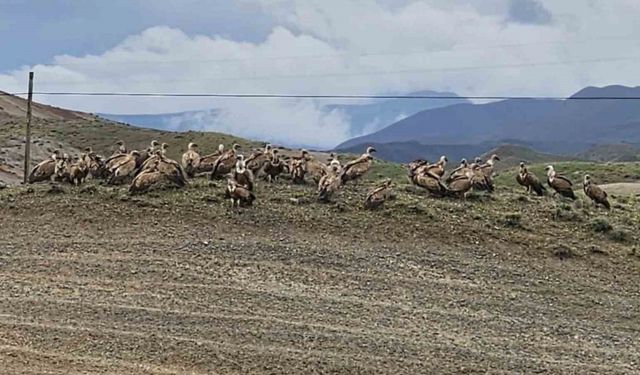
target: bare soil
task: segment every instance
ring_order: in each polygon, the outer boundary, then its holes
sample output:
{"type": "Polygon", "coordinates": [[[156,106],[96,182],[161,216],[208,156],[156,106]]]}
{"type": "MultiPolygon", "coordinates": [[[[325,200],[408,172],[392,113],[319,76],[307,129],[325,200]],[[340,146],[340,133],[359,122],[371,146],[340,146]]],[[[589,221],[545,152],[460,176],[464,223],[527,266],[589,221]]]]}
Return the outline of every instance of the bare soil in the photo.
{"type": "Polygon", "coordinates": [[[312,186],[258,185],[256,206],[232,211],[221,197],[222,184],[199,180],[184,191],[161,191],[138,197],[127,196],[124,188],[109,188],[93,183],[56,192],[46,185],[0,189],[0,373],[14,374],[129,373],[161,374],[424,373],[467,373],[632,374],[640,369],[640,290],[638,286],[640,259],[636,252],[639,202],[633,197],[614,201],[614,210],[608,213],[585,202],[570,203],[550,198],[524,197],[520,190],[500,189],[492,196],[474,195],[467,201],[432,199],[406,185],[396,186],[397,198],[373,213],[360,208],[369,181],[342,191],[335,204],[317,204],[312,186]],[[622,237],[594,231],[592,220],[606,220],[622,237]]]}

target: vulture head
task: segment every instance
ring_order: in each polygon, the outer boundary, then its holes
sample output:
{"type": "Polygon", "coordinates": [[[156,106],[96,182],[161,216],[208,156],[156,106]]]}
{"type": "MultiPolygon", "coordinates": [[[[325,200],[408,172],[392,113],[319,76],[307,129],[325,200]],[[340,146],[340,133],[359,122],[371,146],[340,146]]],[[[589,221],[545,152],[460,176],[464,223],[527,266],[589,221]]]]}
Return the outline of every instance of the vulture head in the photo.
{"type": "Polygon", "coordinates": [[[240,145],[236,143],[234,143],[232,147],[233,152],[234,151],[238,151],[236,150],[240,149],[240,145]]]}
{"type": "Polygon", "coordinates": [[[87,152],[87,154],[89,154],[93,153],[92,147],[88,146],[90,147],[87,147],[83,150],[87,152]]]}
{"type": "Polygon", "coordinates": [[[154,148],[160,145],[160,143],[156,140],[152,140],[151,143],[151,147],[154,148]]]}
{"type": "Polygon", "coordinates": [[[482,163],[482,159],[480,157],[476,157],[474,161],[476,164],[480,164],[482,163]]]}
{"type": "Polygon", "coordinates": [[[123,146],[125,144],[124,141],[120,140],[117,140],[115,144],[119,146],[123,146]]]}
{"type": "Polygon", "coordinates": [[[460,164],[461,167],[466,167],[468,166],[468,162],[467,162],[466,158],[462,158],[464,159],[461,159],[460,164]]]}
{"type": "Polygon", "coordinates": [[[198,148],[198,145],[195,143],[192,142],[188,144],[188,148],[189,150],[193,150],[198,148]]]}
{"type": "Polygon", "coordinates": [[[589,185],[591,183],[591,179],[590,175],[586,174],[584,177],[583,182],[584,185],[589,185]]]}
{"type": "Polygon", "coordinates": [[[372,152],[373,153],[378,151],[373,147],[368,147],[366,151],[366,154],[370,156],[372,152]]]}
{"type": "Polygon", "coordinates": [[[219,152],[223,152],[224,150],[224,146],[223,144],[219,144],[218,149],[219,152]]]}
{"type": "Polygon", "coordinates": [[[245,172],[245,166],[244,155],[240,154],[236,157],[237,162],[236,163],[236,171],[241,174],[245,172]]]}
{"type": "Polygon", "coordinates": [[[545,171],[547,171],[547,176],[551,177],[551,176],[555,175],[555,171],[553,166],[551,165],[547,165],[549,166],[545,167],[545,171]]]}

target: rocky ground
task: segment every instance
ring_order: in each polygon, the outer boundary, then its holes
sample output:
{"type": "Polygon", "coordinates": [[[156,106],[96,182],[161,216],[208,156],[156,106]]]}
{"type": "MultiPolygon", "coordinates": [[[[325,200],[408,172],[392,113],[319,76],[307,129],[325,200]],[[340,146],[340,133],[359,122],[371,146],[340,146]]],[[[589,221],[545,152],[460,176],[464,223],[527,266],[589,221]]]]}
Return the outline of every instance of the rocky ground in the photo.
{"type": "Polygon", "coordinates": [[[492,196],[474,194],[466,201],[433,199],[401,182],[396,182],[396,199],[374,212],[360,208],[367,187],[381,175],[373,173],[370,180],[342,191],[333,204],[317,204],[312,186],[258,185],[256,206],[232,211],[222,196],[222,184],[199,180],[183,191],[158,191],[142,196],[129,196],[124,188],[105,187],[92,182],[80,187],[51,188],[48,184],[0,189],[0,372],[15,374],[124,373],[174,374],[404,373],[636,373],[640,367],[640,309],[638,234],[640,199],[635,196],[614,197],[612,213],[594,207],[582,200],[572,203],[551,198],[524,197],[520,189],[503,186],[492,196]]]}

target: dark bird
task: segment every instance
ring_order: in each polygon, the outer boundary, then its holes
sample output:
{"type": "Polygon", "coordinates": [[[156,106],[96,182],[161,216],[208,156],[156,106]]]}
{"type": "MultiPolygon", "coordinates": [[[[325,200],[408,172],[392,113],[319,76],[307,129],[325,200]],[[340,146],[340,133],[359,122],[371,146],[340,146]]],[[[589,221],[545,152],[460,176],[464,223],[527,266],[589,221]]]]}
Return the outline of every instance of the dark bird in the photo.
{"type": "Polygon", "coordinates": [[[232,177],[227,180],[227,195],[230,200],[232,208],[242,206],[251,206],[256,198],[253,192],[238,184],[232,177]]]}
{"type": "Polygon", "coordinates": [[[188,144],[188,148],[186,152],[182,156],[182,166],[185,172],[189,177],[193,178],[199,166],[200,160],[200,156],[198,152],[198,145],[192,142],[188,144]]]}
{"type": "Polygon", "coordinates": [[[33,183],[45,181],[50,181],[55,174],[55,170],[57,159],[62,157],[62,156],[59,150],[55,150],[51,156],[45,160],[34,166],[29,174],[27,179],[28,183],[33,183]]]}
{"type": "Polygon", "coordinates": [[[521,185],[525,187],[527,192],[530,193],[533,191],[539,196],[543,196],[546,189],[534,173],[529,171],[523,162],[521,162],[519,172],[516,177],[517,182],[521,185]]]}
{"type": "Polygon", "coordinates": [[[380,185],[369,192],[366,197],[364,203],[364,209],[375,209],[380,207],[393,195],[391,187],[392,183],[391,179],[387,179],[380,185]]]}
{"type": "Polygon", "coordinates": [[[240,149],[240,145],[234,143],[231,149],[222,153],[217,159],[213,166],[213,169],[210,176],[211,180],[225,175],[231,172],[235,165],[236,161],[236,156],[239,149],[240,149]]]}
{"type": "Polygon", "coordinates": [[[577,199],[574,192],[572,188],[573,184],[569,179],[556,173],[552,165],[548,165],[545,169],[547,172],[547,181],[549,186],[555,190],[556,194],[560,194],[561,196],[569,198],[573,200],[577,199]]]}
{"type": "Polygon", "coordinates": [[[585,175],[583,182],[583,188],[585,193],[596,205],[599,204],[603,205],[608,211],[611,207],[611,206],[608,200],[608,196],[606,192],[599,186],[592,182],[590,175],[585,175]]]}
{"type": "Polygon", "coordinates": [[[344,184],[349,181],[353,181],[360,178],[370,170],[371,166],[371,162],[373,159],[372,153],[377,151],[372,147],[368,147],[365,153],[359,157],[346,164],[343,168],[341,176],[342,184],[344,184]]]}

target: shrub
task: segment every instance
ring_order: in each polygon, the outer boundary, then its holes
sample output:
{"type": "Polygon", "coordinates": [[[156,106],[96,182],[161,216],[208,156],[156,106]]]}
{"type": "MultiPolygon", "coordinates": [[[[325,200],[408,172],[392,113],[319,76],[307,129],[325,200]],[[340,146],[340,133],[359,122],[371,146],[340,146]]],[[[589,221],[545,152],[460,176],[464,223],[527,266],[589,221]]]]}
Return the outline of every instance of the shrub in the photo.
{"type": "Polygon", "coordinates": [[[619,229],[615,229],[617,230],[612,230],[608,233],[608,237],[612,240],[618,242],[627,242],[630,240],[631,236],[629,232],[625,230],[619,229]]]}
{"type": "Polygon", "coordinates": [[[501,221],[505,226],[509,227],[518,228],[522,227],[521,218],[522,220],[522,215],[518,213],[506,213],[501,220],[501,221]]]}
{"type": "Polygon", "coordinates": [[[595,218],[590,224],[590,226],[594,232],[605,233],[611,231],[613,228],[611,224],[606,219],[602,218],[595,218]]]}

